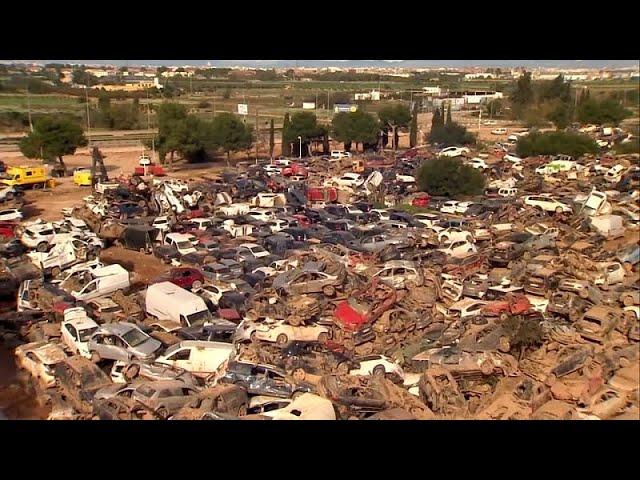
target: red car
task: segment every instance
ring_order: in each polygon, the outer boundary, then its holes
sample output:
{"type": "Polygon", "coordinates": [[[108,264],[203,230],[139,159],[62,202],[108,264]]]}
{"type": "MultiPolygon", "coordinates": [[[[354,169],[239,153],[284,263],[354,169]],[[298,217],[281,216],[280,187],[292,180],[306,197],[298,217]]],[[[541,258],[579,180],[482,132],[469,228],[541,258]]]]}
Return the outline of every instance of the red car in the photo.
{"type": "Polygon", "coordinates": [[[302,214],[295,214],[291,216],[296,219],[300,227],[304,228],[308,227],[312,223],[310,219],[306,216],[302,214]]]}
{"type": "Polygon", "coordinates": [[[524,295],[517,295],[509,294],[499,300],[490,302],[483,306],[482,313],[488,316],[500,316],[500,318],[504,320],[510,315],[519,315],[530,311],[533,307],[528,298],[524,295]]]}
{"type": "Polygon", "coordinates": [[[428,194],[424,194],[413,199],[412,202],[412,206],[421,207],[426,207],[429,205],[430,201],[430,197],[428,194]]]}
{"type": "Polygon", "coordinates": [[[15,230],[19,223],[11,222],[4,221],[0,223],[0,237],[6,238],[7,240],[15,238],[15,230]]]}
{"type": "Polygon", "coordinates": [[[156,283],[168,281],[182,288],[189,289],[200,288],[204,283],[204,277],[199,269],[187,267],[177,267],[179,268],[174,268],[154,279],[151,283],[156,283]]]}
{"type": "Polygon", "coordinates": [[[286,177],[287,176],[299,175],[300,176],[307,177],[308,173],[307,169],[300,165],[295,163],[294,163],[289,166],[284,168],[282,171],[282,175],[286,177]]]}

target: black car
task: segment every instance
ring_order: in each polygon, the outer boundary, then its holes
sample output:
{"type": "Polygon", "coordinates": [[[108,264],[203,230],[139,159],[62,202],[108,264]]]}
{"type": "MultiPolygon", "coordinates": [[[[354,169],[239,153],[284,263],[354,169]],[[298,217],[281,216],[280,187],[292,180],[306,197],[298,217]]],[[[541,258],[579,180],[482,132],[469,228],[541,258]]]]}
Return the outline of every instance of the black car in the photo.
{"type": "Polygon", "coordinates": [[[282,230],[282,232],[290,235],[295,241],[299,242],[303,242],[308,239],[307,230],[308,229],[296,227],[289,227],[282,230]]]}
{"type": "Polygon", "coordinates": [[[180,255],[177,249],[174,245],[162,245],[156,246],[153,250],[154,256],[158,258],[165,263],[170,263],[174,259],[179,259],[180,255]]]}
{"type": "Polygon", "coordinates": [[[304,215],[313,223],[328,221],[332,220],[334,217],[325,211],[318,209],[304,209],[304,215]]]}
{"type": "Polygon", "coordinates": [[[7,242],[0,244],[0,256],[4,258],[10,258],[20,256],[28,250],[26,248],[19,239],[12,239],[7,242]]]}
{"type": "Polygon", "coordinates": [[[180,257],[180,262],[185,266],[199,267],[202,266],[210,260],[212,256],[209,252],[201,251],[191,252],[180,257]]]}
{"type": "Polygon", "coordinates": [[[329,204],[324,207],[324,210],[329,214],[336,218],[342,218],[347,217],[349,212],[343,205],[337,204],[329,204]]]}
{"type": "Polygon", "coordinates": [[[352,204],[354,205],[353,206],[357,208],[363,212],[367,213],[373,208],[373,204],[368,202],[356,202],[352,204]]]}
{"type": "Polygon", "coordinates": [[[349,242],[355,240],[356,238],[351,232],[345,231],[331,231],[320,237],[321,243],[328,243],[330,244],[347,246],[349,242]]]}
{"type": "Polygon", "coordinates": [[[301,369],[307,372],[318,375],[329,373],[347,374],[352,369],[358,368],[358,364],[349,356],[344,352],[337,350],[328,348],[315,342],[309,342],[293,341],[282,349],[280,353],[280,357],[284,368],[288,371],[293,371],[297,369],[301,369]]]}
{"type": "Polygon", "coordinates": [[[127,218],[144,214],[145,209],[137,203],[131,202],[123,202],[121,203],[117,203],[112,205],[109,210],[110,214],[117,217],[127,218]]]}
{"type": "Polygon", "coordinates": [[[84,413],[90,413],[92,410],[91,402],[95,393],[100,389],[113,383],[102,370],[89,360],[83,357],[71,357],[56,365],[54,369],[54,373],[64,398],[69,400],[75,409],[84,413]]]}
{"type": "Polygon", "coordinates": [[[290,398],[297,393],[313,392],[314,388],[311,384],[304,382],[295,383],[287,376],[285,371],[275,367],[264,365],[245,362],[231,361],[228,366],[225,374],[219,381],[223,383],[232,383],[244,387],[250,395],[267,395],[284,398],[290,398]]]}

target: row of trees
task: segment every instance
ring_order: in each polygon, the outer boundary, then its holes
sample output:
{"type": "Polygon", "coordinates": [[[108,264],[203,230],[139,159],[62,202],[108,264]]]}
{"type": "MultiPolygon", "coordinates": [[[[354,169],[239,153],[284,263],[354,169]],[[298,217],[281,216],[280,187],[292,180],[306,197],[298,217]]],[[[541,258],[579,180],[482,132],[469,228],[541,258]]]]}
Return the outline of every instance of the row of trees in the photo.
{"type": "Polygon", "coordinates": [[[452,121],[451,108],[450,104],[447,110],[443,104],[441,108],[437,108],[433,111],[431,130],[427,138],[428,142],[440,144],[445,146],[458,145],[467,145],[475,143],[475,138],[464,126],[452,121]]]}
{"type": "Polygon", "coordinates": [[[572,93],[571,83],[566,81],[562,75],[558,75],[555,79],[549,81],[533,83],[530,72],[525,72],[516,82],[510,95],[511,111],[514,118],[525,121],[528,126],[540,126],[548,121],[553,123],[557,129],[564,129],[574,120],[584,123],[607,124],[617,125],[631,114],[617,100],[611,99],[596,100],[591,98],[589,90],[572,93]]]}

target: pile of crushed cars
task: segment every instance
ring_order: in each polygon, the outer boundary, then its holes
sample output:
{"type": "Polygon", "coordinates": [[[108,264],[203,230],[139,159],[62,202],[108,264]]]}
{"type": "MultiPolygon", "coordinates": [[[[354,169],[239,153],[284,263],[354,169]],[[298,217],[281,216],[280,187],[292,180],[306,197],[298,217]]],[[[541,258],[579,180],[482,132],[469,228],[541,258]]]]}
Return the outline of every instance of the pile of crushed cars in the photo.
{"type": "Polygon", "coordinates": [[[415,169],[437,153],[412,150],[394,158],[319,158],[239,165],[235,171],[193,181],[135,175],[101,187],[56,222],[27,222],[8,228],[2,263],[0,334],[12,346],[24,380],[51,409],[50,418],[157,419],[638,419],[639,381],[638,184],[638,156],[567,158],[474,157],[466,148],[454,153],[487,176],[487,194],[471,199],[438,198],[416,192],[415,169]],[[147,282],[140,281],[136,267],[101,262],[103,248],[134,250],[166,264],[164,274],[147,282]]]}

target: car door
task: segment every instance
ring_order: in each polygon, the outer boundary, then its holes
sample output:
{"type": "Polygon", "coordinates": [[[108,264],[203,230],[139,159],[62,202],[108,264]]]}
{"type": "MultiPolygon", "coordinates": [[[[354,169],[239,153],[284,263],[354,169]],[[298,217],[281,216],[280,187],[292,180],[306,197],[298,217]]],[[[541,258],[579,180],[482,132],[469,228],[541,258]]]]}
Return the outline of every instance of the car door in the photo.
{"type": "Polygon", "coordinates": [[[65,324],[61,329],[61,333],[63,341],[73,353],[79,353],[78,342],[79,338],[78,333],[76,329],[73,325],[69,324],[65,324]]]}
{"type": "Polygon", "coordinates": [[[192,371],[191,348],[186,347],[178,350],[168,357],[166,359],[170,364],[178,368],[181,368],[188,371],[192,371]]]}
{"type": "Polygon", "coordinates": [[[127,355],[125,354],[123,359],[121,346],[119,348],[117,341],[119,340],[117,336],[108,334],[100,334],[95,339],[95,346],[94,350],[104,359],[119,360],[127,360],[127,355]]]}
{"type": "Polygon", "coordinates": [[[284,377],[278,373],[271,370],[266,370],[266,380],[265,385],[268,393],[277,396],[289,396],[291,392],[291,387],[286,381],[284,377]]]}
{"type": "Polygon", "coordinates": [[[381,270],[374,276],[378,277],[381,281],[382,281],[386,283],[395,287],[393,273],[393,269],[391,268],[385,268],[381,270]]]}

